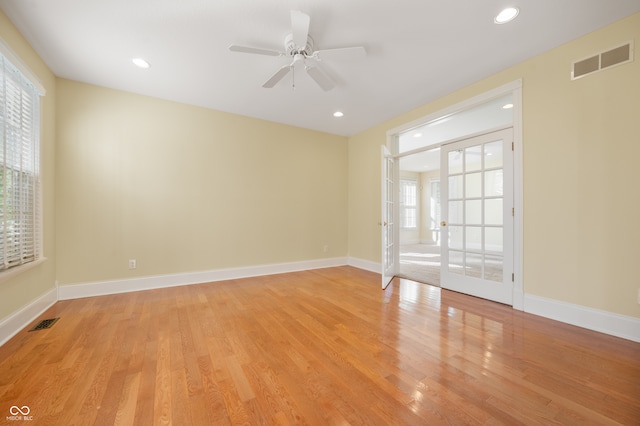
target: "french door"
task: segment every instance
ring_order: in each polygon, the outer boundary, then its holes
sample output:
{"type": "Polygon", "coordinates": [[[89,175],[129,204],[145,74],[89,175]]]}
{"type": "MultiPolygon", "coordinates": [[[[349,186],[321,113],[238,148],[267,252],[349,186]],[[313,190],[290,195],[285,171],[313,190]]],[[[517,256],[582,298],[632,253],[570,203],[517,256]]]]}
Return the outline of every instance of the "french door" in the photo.
{"type": "Polygon", "coordinates": [[[397,238],[395,230],[395,207],[396,187],[395,182],[396,176],[395,165],[395,161],[387,147],[383,145],[382,150],[382,183],[381,181],[382,195],[381,230],[382,234],[382,288],[385,289],[396,273],[397,265],[396,259],[397,255],[397,238]]]}
{"type": "Polygon", "coordinates": [[[441,251],[441,287],[511,305],[513,304],[513,238],[514,227],[513,206],[513,130],[510,128],[441,146],[441,251]]]}

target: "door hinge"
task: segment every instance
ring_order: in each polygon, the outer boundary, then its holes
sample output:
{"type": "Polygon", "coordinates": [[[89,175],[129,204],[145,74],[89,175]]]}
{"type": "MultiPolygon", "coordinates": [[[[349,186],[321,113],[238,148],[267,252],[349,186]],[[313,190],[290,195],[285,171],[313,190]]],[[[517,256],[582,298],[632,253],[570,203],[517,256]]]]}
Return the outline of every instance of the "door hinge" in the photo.
{"type": "Polygon", "coordinates": [[[514,151],[514,143],[512,140],[511,147],[512,147],[512,151],[514,151]]]}
{"type": "Polygon", "coordinates": [[[512,282],[514,282],[514,273],[512,273],[512,277],[510,278],[512,278],[512,282]]]}
{"type": "Polygon", "coordinates": [[[512,208],[512,216],[515,216],[515,210],[516,209],[512,208]]]}

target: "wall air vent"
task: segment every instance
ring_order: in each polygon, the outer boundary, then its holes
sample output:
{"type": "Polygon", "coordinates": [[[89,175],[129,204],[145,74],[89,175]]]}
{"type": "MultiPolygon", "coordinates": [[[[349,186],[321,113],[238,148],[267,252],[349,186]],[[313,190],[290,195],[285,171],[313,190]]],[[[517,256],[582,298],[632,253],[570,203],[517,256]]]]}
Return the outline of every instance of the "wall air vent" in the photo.
{"type": "Polygon", "coordinates": [[[587,58],[577,61],[572,64],[571,79],[574,80],[599,71],[615,66],[624,64],[633,61],[633,42],[630,41],[622,45],[606,51],[598,53],[587,58]]]}

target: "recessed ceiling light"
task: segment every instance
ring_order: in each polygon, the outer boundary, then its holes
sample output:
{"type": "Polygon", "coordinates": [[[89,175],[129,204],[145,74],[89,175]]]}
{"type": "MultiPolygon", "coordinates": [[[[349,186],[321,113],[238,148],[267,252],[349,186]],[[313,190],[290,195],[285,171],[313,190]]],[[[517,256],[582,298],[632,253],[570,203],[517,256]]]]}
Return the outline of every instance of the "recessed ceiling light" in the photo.
{"type": "Polygon", "coordinates": [[[516,18],[519,13],[519,9],[514,7],[510,7],[503,10],[495,17],[494,22],[497,24],[503,24],[511,21],[516,18]]]}
{"type": "Polygon", "coordinates": [[[514,107],[514,105],[510,103],[504,105],[503,104],[502,109],[510,109],[514,107]]]}
{"type": "Polygon", "coordinates": [[[135,65],[141,68],[147,69],[150,68],[150,63],[145,60],[141,58],[133,58],[132,61],[135,65]]]}
{"type": "Polygon", "coordinates": [[[336,117],[343,117],[344,115],[341,111],[337,111],[335,112],[334,112],[333,116],[336,117]]]}
{"type": "Polygon", "coordinates": [[[422,133],[415,133],[413,136],[414,138],[418,138],[422,137],[422,133]]]}

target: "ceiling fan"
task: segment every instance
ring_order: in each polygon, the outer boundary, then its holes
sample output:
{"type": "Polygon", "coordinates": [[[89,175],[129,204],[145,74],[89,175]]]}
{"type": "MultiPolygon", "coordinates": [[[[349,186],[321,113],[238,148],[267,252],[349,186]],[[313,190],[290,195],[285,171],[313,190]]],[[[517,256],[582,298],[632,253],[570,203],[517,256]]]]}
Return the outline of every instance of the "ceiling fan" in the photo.
{"type": "MultiPolygon", "coordinates": [[[[335,83],[317,63],[326,59],[348,59],[362,57],[366,55],[365,47],[359,46],[321,50],[313,50],[314,46],[313,40],[309,34],[310,16],[300,11],[291,10],[291,22],[292,32],[285,37],[284,44],[284,52],[238,45],[229,45],[229,51],[270,56],[283,56],[290,57],[292,61],[275,72],[261,87],[272,88],[290,72],[295,72],[296,65],[303,64],[305,71],[323,90],[328,91],[335,87],[335,83]]],[[[293,85],[295,88],[295,79],[293,85]]]]}

